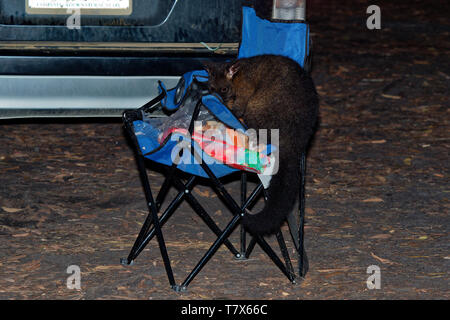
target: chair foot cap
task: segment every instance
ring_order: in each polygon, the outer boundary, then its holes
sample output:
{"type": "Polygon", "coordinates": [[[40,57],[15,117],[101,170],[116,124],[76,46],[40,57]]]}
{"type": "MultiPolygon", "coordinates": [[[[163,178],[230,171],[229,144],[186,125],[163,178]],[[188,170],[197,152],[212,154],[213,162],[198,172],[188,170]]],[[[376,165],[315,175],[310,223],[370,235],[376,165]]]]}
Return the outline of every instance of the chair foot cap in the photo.
{"type": "Polygon", "coordinates": [[[128,259],[126,258],[121,258],[120,260],[120,264],[126,266],[132,266],[134,264],[134,260],[128,261],[128,259]]]}
{"type": "Polygon", "coordinates": [[[237,254],[234,256],[235,260],[243,261],[248,260],[248,259],[245,254],[237,254]]]}
{"type": "Polygon", "coordinates": [[[185,286],[176,285],[172,286],[172,289],[176,292],[185,292],[187,291],[187,287],[185,286]]]}

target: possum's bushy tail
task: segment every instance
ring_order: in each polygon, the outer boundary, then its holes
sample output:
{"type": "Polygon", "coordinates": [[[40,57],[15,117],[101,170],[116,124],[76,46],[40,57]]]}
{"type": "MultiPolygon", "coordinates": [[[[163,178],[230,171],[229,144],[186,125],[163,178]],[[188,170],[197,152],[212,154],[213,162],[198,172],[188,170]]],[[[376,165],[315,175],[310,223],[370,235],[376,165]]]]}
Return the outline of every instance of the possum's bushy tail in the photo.
{"type": "Polygon", "coordinates": [[[297,159],[289,159],[288,161],[281,159],[278,171],[272,178],[268,189],[266,190],[267,194],[267,200],[264,207],[260,212],[253,214],[246,213],[243,217],[243,224],[250,233],[260,235],[275,233],[285,220],[290,211],[292,211],[296,202],[296,198],[299,194],[299,188],[300,174],[299,161],[300,157],[297,159]]]}

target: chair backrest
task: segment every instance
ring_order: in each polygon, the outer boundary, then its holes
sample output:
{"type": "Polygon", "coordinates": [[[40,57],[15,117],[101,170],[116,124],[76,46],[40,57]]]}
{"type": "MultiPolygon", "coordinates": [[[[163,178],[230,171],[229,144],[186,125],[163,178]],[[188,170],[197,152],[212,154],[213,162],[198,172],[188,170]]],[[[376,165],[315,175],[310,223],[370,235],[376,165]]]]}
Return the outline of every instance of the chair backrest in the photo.
{"type": "Polygon", "coordinates": [[[271,54],[287,56],[297,62],[303,67],[305,63],[306,59],[309,54],[309,27],[307,23],[288,23],[272,22],[258,17],[254,9],[249,7],[243,6],[242,36],[241,43],[239,50],[238,58],[245,58],[265,54],[271,54]]]}

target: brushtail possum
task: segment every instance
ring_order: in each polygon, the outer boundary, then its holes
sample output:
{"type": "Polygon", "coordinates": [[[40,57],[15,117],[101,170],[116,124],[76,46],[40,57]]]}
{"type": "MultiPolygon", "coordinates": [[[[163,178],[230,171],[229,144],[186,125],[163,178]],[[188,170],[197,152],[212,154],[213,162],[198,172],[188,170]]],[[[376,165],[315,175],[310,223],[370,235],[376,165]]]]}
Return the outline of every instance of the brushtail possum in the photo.
{"type": "Polygon", "coordinates": [[[251,129],[279,129],[278,162],[278,172],[273,175],[269,186],[266,190],[266,201],[262,211],[252,214],[248,213],[244,215],[243,220],[244,225],[250,233],[262,235],[269,234],[276,232],[288,215],[294,208],[299,193],[301,152],[305,150],[313,134],[318,114],[318,97],[312,79],[301,67],[298,63],[286,57],[274,55],[262,55],[249,58],[243,58],[227,63],[209,63],[204,65],[209,74],[208,86],[210,91],[220,95],[225,105],[251,129]]]}

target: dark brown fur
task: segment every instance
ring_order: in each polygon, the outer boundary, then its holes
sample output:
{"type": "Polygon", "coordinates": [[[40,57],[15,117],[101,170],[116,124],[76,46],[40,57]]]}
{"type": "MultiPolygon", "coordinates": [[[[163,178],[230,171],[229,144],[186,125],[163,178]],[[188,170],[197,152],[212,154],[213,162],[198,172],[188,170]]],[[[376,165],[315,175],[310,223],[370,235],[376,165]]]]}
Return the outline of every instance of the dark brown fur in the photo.
{"type": "Polygon", "coordinates": [[[272,233],[278,229],[294,206],[297,198],[300,179],[299,165],[301,152],[306,149],[309,141],[313,134],[318,112],[318,97],[311,77],[294,61],[286,57],[271,55],[261,55],[256,57],[240,59],[230,63],[210,65],[205,66],[210,75],[208,83],[210,91],[218,93],[236,116],[243,119],[248,128],[259,129],[279,129],[279,171],[273,176],[267,192],[267,200],[264,208],[260,213],[244,215],[243,223],[251,233],[264,234],[272,233]]]}

